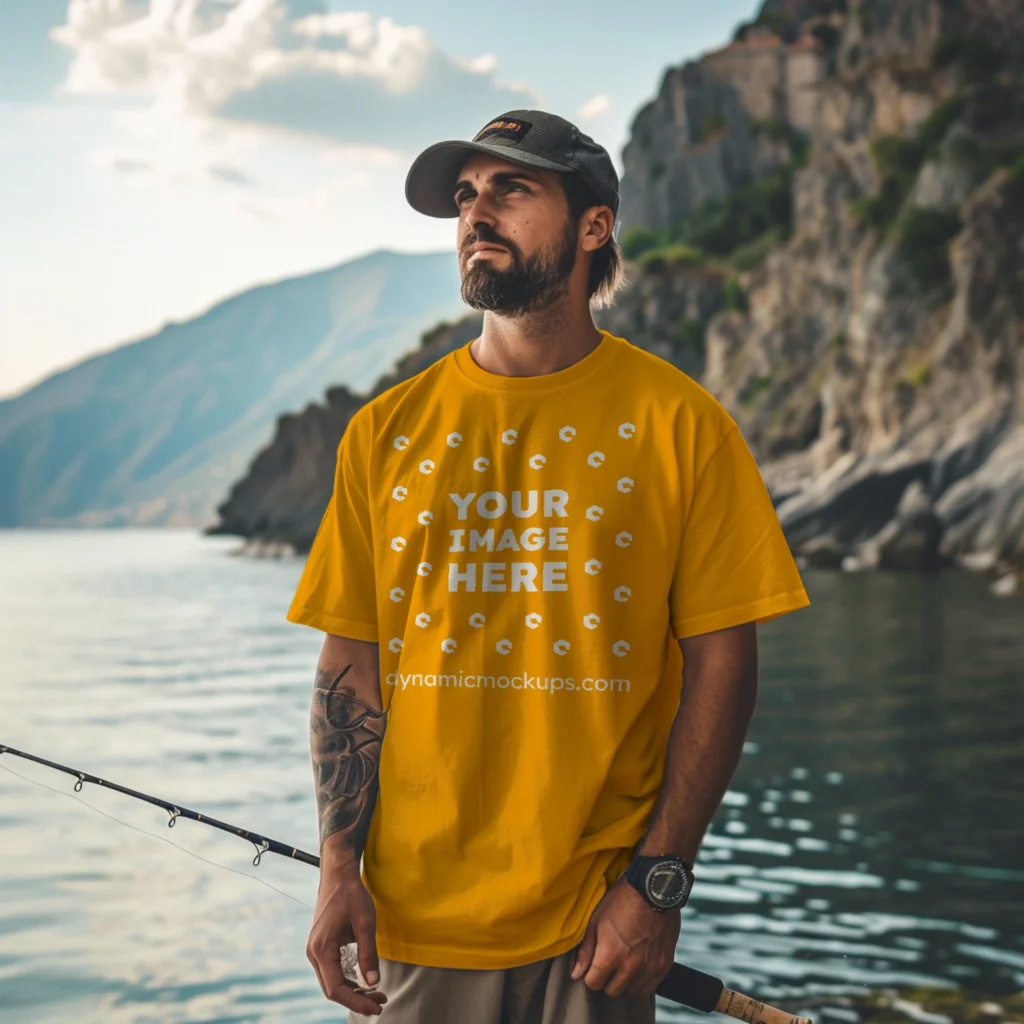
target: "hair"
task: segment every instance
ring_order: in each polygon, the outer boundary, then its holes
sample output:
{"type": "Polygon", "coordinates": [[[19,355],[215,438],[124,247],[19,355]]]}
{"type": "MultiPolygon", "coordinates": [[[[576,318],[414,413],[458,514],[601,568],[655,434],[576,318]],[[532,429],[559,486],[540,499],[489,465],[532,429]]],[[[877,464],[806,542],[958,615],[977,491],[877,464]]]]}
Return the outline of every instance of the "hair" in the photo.
{"type": "MultiPolygon", "coordinates": [[[[592,254],[588,282],[588,291],[592,307],[603,308],[612,305],[615,294],[624,283],[624,270],[620,247],[613,236],[603,246],[592,254]]],[[[578,173],[563,174],[563,182],[571,217],[576,223],[587,209],[604,204],[578,173]]]]}

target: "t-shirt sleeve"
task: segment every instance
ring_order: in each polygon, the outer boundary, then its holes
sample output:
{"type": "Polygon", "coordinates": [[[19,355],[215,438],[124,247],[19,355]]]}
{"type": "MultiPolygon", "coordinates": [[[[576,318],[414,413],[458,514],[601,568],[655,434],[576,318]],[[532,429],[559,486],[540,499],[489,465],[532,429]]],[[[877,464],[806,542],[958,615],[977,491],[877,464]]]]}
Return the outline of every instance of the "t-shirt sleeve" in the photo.
{"type": "Polygon", "coordinates": [[[749,622],[762,622],[810,603],[766,487],[754,459],[738,427],[733,424],[706,463],[697,480],[691,504],[684,521],[682,541],[670,591],[670,621],[677,639],[719,630],[749,622]]]}
{"type": "Polygon", "coordinates": [[[367,641],[378,640],[376,605],[375,569],[367,470],[370,441],[369,420],[357,412],[346,429],[338,448],[333,492],[313,543],[287,615],[289,621],[307,625],[331,634],[367,641]]]}

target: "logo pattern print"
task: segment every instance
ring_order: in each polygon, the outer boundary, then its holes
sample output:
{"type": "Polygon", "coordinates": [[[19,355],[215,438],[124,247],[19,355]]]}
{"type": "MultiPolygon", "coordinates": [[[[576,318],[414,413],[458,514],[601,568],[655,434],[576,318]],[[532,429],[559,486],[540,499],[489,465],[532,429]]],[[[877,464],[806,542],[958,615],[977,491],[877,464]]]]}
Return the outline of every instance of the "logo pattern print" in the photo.
{"type": "MultiPolygon", "coordinates": [[[[627,640],[618,638],[610,643],[611,653],[618,658],[626,657],[631,648],[627,640]]],[[[636,435],[636,425],[628,421],[618,424],[616,433],[619,439],[632,440],[636,435]]],[[[589,467],[600,469],[606,462],[606,453],[595,449],[585,457],[589,467]]],[[[594,631],[601,629],[601,618],[595,611],[582,616],[582,624],[587,630],[594,631]]],[[[602,561],[591,557],[582,565],[587,575],[597,578],[603,567],[602,561]]],[[[462,447],[464,435],[456,430],[447,434],[445,444],[453,452],[462,447]]],[[[590,522],[599,523],[605,512],[604,507],[593,503],[583,513],[590,522]]],[[[629,602],[633,592],[629,586],[623,584],[615,587],[612,596],[616,602],[629,602]]],[[[624,475],[614,483],[618,493],[631,494],[635,485],[634,479],[624,475]]],[[[571,443],[577,436],[576,428],[569,423],[558,430],[558,438],[565,443],[571,443]]],[[[513,447],[519,440],[519,431],[509,428],[500,435],[503,445],[513,447]]],[[[423,476],[432,475],[437,465],[431,458],[421,459],[416,467],[423,476]]],[[[537,451],[528,458],[529,468],[540,471],[546,464],[548,459],[537,451]]],[[[391,440],[394,451],[403,452],[409,448],[411,441],[407,435],[398,435],[391,440]]],[[[629,531],[619,531],[614,538],[615,546],[628,548],[634,539],[629,531]]],[[[558,639],[551,645],[555,654],[564,656],[571,650],[571,643],[565,639],[558,639]]],[[[479,456],[472,461],[472,469],[482,474],[490,468],[490,458],[479,456]]],[[[538,612],[525,614],[524,623],[530,629],[537,629],[544,619],[538,612]]],[[[395,535],[390,541],[390,548],[400,555],[407,547],[407,538],[395,535]]],[[[392,489],[391,498],[399,503],[408,497],[409,489],[399,483],[392,489]]],[[[417,521],[423,528],[433,524],[434,512],[425,508],[417,516],[417,521]]],[[[495,650],[502,655],[510,654],[514,644],[507,638],[500,638],[495,645],[495,650]]],[[[450,636],[440,642],[440,649],[448,655],[457,651],[457,641],[450,636]]],[[[483,629],[487,619],[481,612],[469,615],[468,623],[476,629],[483,629]]],[[[387,648],[396,655],[404,648],[404,638],[395,636],[388,640],[387,648]]],[[[429,628],[431,615],[426,611],[417,613],[414,620],[416,627],[429,628]]],[[[407,590],[395,585],[388,593],[392,602],[402,602],[407,590]]],[[[419,576],[428,576],[432,570],[431,562],[420,561],[414,569],[419,576]]]]}

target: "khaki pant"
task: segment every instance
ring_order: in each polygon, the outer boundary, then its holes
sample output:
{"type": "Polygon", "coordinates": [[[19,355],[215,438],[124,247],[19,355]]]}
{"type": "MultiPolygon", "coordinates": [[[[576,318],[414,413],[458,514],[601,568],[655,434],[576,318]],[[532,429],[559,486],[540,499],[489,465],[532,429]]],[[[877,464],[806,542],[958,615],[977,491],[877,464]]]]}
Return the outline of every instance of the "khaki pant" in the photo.
{"type": "Polygon", "coordinates": [[[515,968],[487,970],[424,967],[380,958],[381,981],[378,987],[389,997],[380,1016],[349,1015],[350,1024],[567,1024],[655,1024],[655,997],[653,993],[612,996],[590,990],[582,980],[572,980],[570,974],[577,950],[573,949],[557,956],[515,968]]]}

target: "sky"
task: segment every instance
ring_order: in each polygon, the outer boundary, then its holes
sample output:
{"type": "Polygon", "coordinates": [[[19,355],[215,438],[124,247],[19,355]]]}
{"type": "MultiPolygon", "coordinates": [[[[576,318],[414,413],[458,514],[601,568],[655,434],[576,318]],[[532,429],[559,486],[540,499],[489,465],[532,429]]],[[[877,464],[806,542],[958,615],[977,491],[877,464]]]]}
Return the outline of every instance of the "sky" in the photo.
{"type": "Polygon", "coordinates": [[[0,397],[18,393],[60,367],[200,313],[217,301],[257,284],[314,271],[380,248],[425,252],[453,246],[454,222],[423,217],[406,206],[403,189],[407,168],[420,149],[443,138],[469,138],[493,116],[515,108],[542,108],[566,116],[611,151],[621,173],[620,153],[636,110],[655,95],[665,69],[728,42],[737,23],[755,16],[759,0],[592,0],[584,5],[525,0],[510,5],[428,0],[373,0],[357,10],[343,0],[0,0],[0,397]]]}

